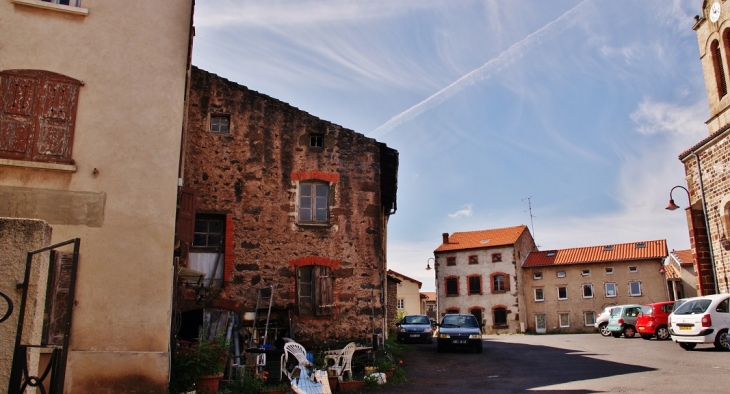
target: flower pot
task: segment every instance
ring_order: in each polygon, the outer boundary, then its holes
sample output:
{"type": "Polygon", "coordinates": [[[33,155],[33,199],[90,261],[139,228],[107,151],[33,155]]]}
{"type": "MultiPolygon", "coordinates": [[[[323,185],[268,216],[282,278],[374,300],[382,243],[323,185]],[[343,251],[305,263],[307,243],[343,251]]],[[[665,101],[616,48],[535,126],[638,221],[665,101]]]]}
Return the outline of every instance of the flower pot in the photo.
{"type": "Polygon", "coordinates": [[[219,384],[222,377],[224,373],[221,373],[217,375],[208,375],[199,377],[196,383],[196,393],[203,393],[216,394],[218,391],[219,384]]]}
{"type": "Polygon", "coordinates": [[[329,385],[331,390],[331,391],[335,391],[337,388],[338,380],[339,380],[338,376],[328,376],[329,385]]]}
{"type": "Polygon", "coordinates": [[[282,389],[275,389],[271,390],[266,390],[262,391],[262,394],[283,394],[287,393],[288,390],[282,389]]]}
{"type": "Polygon", "coordinates": [[[390,379],[393,375],[394,374],[394,370],[395,369],[391,368],[384,371],[385,373],[386,379],[390,379]]]}
{"type": "Polygon", "coordinates": [[[364,388],[366,382],[362,381],[350,380],[352,381],[341,381],[338,383],[339,391],[349,391],[358,390],[364,388]]]}

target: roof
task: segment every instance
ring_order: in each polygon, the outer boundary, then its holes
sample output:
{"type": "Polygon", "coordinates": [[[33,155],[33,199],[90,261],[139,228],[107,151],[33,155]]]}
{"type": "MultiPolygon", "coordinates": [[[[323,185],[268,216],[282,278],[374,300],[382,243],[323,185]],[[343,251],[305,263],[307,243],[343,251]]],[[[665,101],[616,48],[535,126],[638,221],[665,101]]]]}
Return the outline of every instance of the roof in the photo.
{"type": "Polygon", "coordinates": [[[670,255],[675,261],[681,265],[694,264],[694,258],[691,249],[687,250],[683,250],[677,251],[673,250],[670,255]]]}
{"type": "Polygon", "coordinates": [[[443,243],[433,252],[440,252],[501,246],[512,245],[516,243],[519,238],[528,228],[524,225],[512,227],[486,230],[462,232],[456,232],[448,237],[448,243],[443,243]]]}
{"type": "Polygon", "coordinates": [[[714,140],[721,136],[730,129],[730,124],[727,124],[716,131],[690,148],[683,152],[678,156],[679,160],[682,161],[687,157],[693,153],[707,145],[714,140]]]}
{"type": "Polygon", "coordinates": [[[676,267],[672,264],[666,264],[665,266],[664,264],[665,272],[665,278],[668,279],[678,279],[682,277],[678,271],[678,268],[676,267]]]}
{"type": "Polygon", "coordinates": [[[407,280],[416,283],[420,289],[423,283],[419,281],[399,273],[389,269],[387,272],[388,275],[399,277],[405,280],[407,280]]]}
{"type": "Polygon", "coordinates": [[[525,267],[533,267],[563,265],[579,264],[616,261],[624,261],[661,258],[666,258],[668,254],[666,244],[666,240],[655,240],[609,245],[574,248],[544,251],[536,251],[530,252],[522,266],[525,267]]]}
{"type": "Polygon", "coordinates": [[[436,293],[434,292],[421,292],[422,299],[424,295],[426,300],[427,301],[436,301],[436,293]]]}

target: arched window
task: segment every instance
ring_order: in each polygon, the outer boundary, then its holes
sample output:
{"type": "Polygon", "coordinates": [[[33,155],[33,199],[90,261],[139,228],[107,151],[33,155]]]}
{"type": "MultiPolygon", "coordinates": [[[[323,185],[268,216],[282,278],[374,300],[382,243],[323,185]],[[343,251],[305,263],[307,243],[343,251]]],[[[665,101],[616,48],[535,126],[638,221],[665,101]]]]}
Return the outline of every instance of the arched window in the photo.
{"type": "Polygon", "coordinates": [[[721,51],[720,46],[718,40],[714,40],[711,44],[710,48],[714,69],[717,89],[719,98],[722,99],[727,93],[727,85],[723,67],[721,51]]]}

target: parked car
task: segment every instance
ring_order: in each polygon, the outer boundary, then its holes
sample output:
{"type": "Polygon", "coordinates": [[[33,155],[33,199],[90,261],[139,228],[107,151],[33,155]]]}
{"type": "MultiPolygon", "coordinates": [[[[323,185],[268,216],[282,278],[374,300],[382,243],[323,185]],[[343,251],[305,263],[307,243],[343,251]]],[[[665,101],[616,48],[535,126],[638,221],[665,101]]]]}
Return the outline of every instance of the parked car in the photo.
{"type": "Polygon", "coordinates": [[[672,340],[677,343],[685,350],[693,350],[697,344],[713,344],[716,349],[728,350],[728,331],[730,327],[730,294],[716,294],[690,298],[673,312],[669,317],[669,323],[672,340]]]}
{"type": "Polygon", "coordinates": [[[437,346],[438,352],[442,352],[447,349],[475,349],[477,353],[481,353],[483,349],[481,330],[483,325],[479,323],[474,315],[470,314],[446,314],[439,325],[439,331],[437,339],[437,346]]]}
{"type": "Polygon", "coordinates": [[[433,331],[431,322],[426,315],[406,315],[396,324],[397,330],[397,342],[415,342],[432,343],[433,339],[433,331]]]}
{"type": "Polygon", "coordinates": [[[601,314],[597,318],[595,322],[594,326],[599,332],[602,336],[606,337],[611,336],[611,332],[609,331],[607,327],[611,309],[615,306],[609,306],[605,307],[601,314]]]}
{"type": "Polygon", "coordinates": [[[668,301],[649,304],[642,306],[641,311],[636,321],[636,328],[641,337],[648,340],[655,336],[659,340],[666,340],[670,339],[670,335],[668,327],[668,318],[674,307],[675,301],[668,301]]]}
{"type": "Polygon", "coordinates": [[[636,332],[636,320],[641,310],[641,305],[635,304],[631,304],[627,305],[621,305],[612,307],[607,328],[613,337],[618,338],[622,335],[626,338],[631,338],[635,336],[636,332]]]}

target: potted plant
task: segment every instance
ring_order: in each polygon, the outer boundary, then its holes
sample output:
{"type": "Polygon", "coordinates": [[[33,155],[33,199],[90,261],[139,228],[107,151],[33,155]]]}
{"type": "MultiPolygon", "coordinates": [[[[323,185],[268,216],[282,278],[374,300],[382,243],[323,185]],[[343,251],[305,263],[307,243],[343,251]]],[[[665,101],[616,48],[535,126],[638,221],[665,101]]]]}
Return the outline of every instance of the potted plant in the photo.
{"type": "Polygon", "coordinates": [[[181,341],[175,353],[172,366],[171,392],[186,392],[194,389],[198,392],[207,392],[211,394],[217,393],[219,383],[224,371],[228,356],[229,343],[225,338],[219,337],[214,341],[209,341],[205,339],[201,339],[196,342],[181,341]]]}
{"type": "Polygon", "coordinates": [[[394,372],[395,368],[395,364],[387,359],[384,359],[377,365],[378,371],[382,372],[386,374],[386,378],[389,379],[391,378],[394,372]]]}

